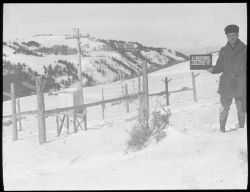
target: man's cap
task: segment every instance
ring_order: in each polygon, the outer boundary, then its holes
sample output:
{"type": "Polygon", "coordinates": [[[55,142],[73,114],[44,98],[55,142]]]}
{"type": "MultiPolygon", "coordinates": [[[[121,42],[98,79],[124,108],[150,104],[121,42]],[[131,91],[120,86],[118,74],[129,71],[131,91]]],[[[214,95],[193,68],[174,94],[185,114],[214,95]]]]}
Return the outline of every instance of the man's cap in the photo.
{"type": "Polygon", "coordinates": [[[232,33],[239,33],[239,27],[236,25],[233,24],[231,25],[226,26],[224,30],[225,32],[225,34],[232,33]]]}

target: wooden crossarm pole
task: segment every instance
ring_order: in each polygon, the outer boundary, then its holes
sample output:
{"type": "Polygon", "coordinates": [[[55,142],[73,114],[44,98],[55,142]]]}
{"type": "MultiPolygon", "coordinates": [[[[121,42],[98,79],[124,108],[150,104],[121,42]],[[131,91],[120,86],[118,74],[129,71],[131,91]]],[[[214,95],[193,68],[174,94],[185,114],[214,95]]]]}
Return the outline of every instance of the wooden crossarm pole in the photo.
{"type": "Polygon", "coordinates": [[[78,89],[81,89],[82,87],[82,73],[81,58],[81,48],[80,43],[81,45],[80,38],[88,37],[87,38],[90,36],[86,35],[80,35],[79,28],[75,28],[73,29],[75,33],[73,36],[67,36],[64,38],[69,39],[75,39],[77,40],[78,54],[78,79],[79,77],[78,85],[78,89]]]}
{"type": "Polygon", "coordinates": [[[88,36],[86,35],[79,35],[79,37],[78,37],[74,35],[69,37],[67,35],[65,39],[77,39],[80,38],[78,39],[83,38],[88,38],[88,36]]]}

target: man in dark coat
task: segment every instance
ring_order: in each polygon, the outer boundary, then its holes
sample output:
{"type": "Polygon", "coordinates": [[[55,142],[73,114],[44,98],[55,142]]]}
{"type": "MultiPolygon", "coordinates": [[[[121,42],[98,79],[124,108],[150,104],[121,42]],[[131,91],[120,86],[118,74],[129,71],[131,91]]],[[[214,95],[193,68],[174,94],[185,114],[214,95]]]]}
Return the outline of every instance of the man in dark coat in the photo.
{"type": "Polygon", "coordinates": [[[246,105],[246,45],[238,38],[239,28],[237,25],[227,25],[224,30],[228,40],[227,44],[221,49],[219,53],[219,57],[215,66],[209,69],[210,72],[214,74],[223,73],[220,77],[218,93],[220,94],[220,100],[222,106],[220,112],[220,130],[225,133],[225,127],[228,115],[233,98],[234,98],[237,110],[238,120],[239,124],[239,128],[244,128],[245,121],[246,105]]]}

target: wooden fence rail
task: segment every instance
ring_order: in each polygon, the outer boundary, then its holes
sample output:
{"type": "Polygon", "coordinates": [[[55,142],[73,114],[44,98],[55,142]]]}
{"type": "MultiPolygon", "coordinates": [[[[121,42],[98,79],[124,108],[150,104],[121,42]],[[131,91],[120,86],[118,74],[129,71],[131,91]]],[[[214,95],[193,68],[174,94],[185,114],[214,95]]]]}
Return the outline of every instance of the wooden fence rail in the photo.
{"type": "MultiPolygon", "coordinates": [[[[34,86],[24,82],[23,85],[31,89],[36,91],[37,95],[37,110],[28,111],[20,112],[20,101],[18,97],[17,103],[18,113],[16,111],[16,101],[14,84],[11,84],[11,94],[4,92],[5,96],[11,97],[12,105],[12,115],[6,115],[2,118],[12,117],[13,125],[13,141],[18,140],[17,121],[16,117],[19,116],[20,130],[22,130],[21,121],[21,115],[32,115],[37,114],[38,121],[39,139],[40,144],[46,143],[46,126],[45,120],[46,116],[50,116],[55,115],[57,118],[57,132],[59,136],[66,116],[66,127],[69,131],[69,116],[64,115],[61,126],[59,126],[59,114],[73,111],[73,115],[75,120],[75,111],[83,111],[83,117],[84,127],[87,131],[87,108],[96,106],[101,105],[102,109],[102,117],[104,120],[104,114],[105,104],[114,102],[119,101],[125,101],[126,107],[126,112],[129,113],[129,99],[137,99],[143,96],[143,111],[147,111],[148,114],[143,118],[148,120],[149,116],[149,96],[157,96],[166,95],[166,105],[169,106],[169,97],[170,93],[174,93],[193,90],[193,98],[196,103],[197,99],[196,92],[195,78],[200,74],[191,73],[192,77],[192,88],[188,88],[172,91],[168,91],[168,84],[172,79],[165,78],[165,80],[161,80],[165,83],[165,91],[154,93],[148,94],[148,83],[147,74],[145,69],[143,79],[143,91],[140,91],[140,86],[138,93],[134,94],[128,95],[128,91],[127,84],[125,84],[125,96],[109,99],[104,100],[104,94],[102,88],[102,100],[97,102],[83,104],[85,103],[81,102],[80,105],[74,102],[74,106],[67,107],[61,108],[57,108],[45,111],[44,98],[43,90],[44,82],[41,77],[36,79],[36,86],[34,86]]],[[[76,127],[74,119],[74,127],[76,133],[76,127]]],[[[147,68],[145,64],[144,69],[147,68]]],[[[141,103],[142,99],[139,99],[141,103]]]]}
{"type": "MultiPolygon", "coordinates": [[[[160,96],[166,94],[167,94],[167,92],[165,91],[164,91],[157,93],[152,93],[148,95],[150,96],[160,96]]],[[[188,91],[193,90],[193,88],[188,88],[184,90],[180,90],[170,91],[168,92],[170,95],[170,93],[174,93],[188,91]]]]}
{"type": "MultiPolygon", "coordinates": [[[[101,101],[90,103],[79,105],[72,106],[63,108],[57,108],[45,111],[45,115],[53,115],[54,113],[58,113],[72,110],[81,109],[95,106],[118,101],[126,99],[133,99],[138,97],[138,95],[143,95],[143,92],[140,93],[126,96],[122,97],[114,98],[101,101]]],[[[29,110],[31,111],[26,111],[18,113],[15,114],[17,115],[33,115],[37,114],[37,110],[29,110]]],[[[4,118],[8,118],[13,116],[11,115],[6,115],[2,117],[4,118]]]]}
{"type": "MultiPolygon", "coordinates": [[[[86,108],[100,105],[104,105],[107,103],[115,102],[118,101],[126,99],[135,99],[139,96],[137,95],[143,95],[143,92],[139,93],[141,94],[135,94],[122,97],[114,98],[100,101],[86,104],[73,106],[62,108],[57,108],[45,111],[45,115],[53,115],[57,113],[73,110],[78,109],[83,109],[85,106],[86,108]]],[[[15,114],[17,115],[33,115],[37,114],[37,110],[29,110],[31,111],[26,111],[18,113],[15,114]]],[[[161,92],[148,94],[150,95],[148,96],[160,96],[166,94],[165,90],[161,92]]],[[[181,90],[170,91],[167,93],[174,93],[188,91],[193,90],[193,88],[187,88],[189,89],[181,90]]],[[[13,116],[11,115],[6,115],[2,117],[4,118],[8,118],[13,116]]]]}

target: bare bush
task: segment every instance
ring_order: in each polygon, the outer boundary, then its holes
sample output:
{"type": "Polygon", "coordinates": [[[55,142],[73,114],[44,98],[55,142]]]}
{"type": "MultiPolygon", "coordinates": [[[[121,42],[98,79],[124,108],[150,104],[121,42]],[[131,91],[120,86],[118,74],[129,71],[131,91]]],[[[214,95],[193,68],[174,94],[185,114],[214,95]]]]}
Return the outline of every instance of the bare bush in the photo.
{"type": "Polygon", "coordinates": [[[158,142],[163,139],[166,135],[166,132],[163,130],[168,127],[169,123],[169,120],[171,115],[170,110],[166,110],[163,114],[161,111],[154,111],[152,115],[151,126],[151,127],[153,130],[153,131],[152,135],[154,139],[158,142]]]}
{"type": "Polygon", "coordinates": [[[152,133],[152,130],[143,126],[143,124],[137,122],[133,128],[132,128],[130,133],[129,134],[129,139],[127,143],[128,148],[134,150],[139,150],[143,148],[149,139],[152,133]]]}
{"type": "Polygon", "coordinates": [[[162,110],[156,110],[152,113],[152,117],[149,126],[141,121],[139,119],[138,121],[134,126],[129,133],[129,139],[127,143],[128,148],[134,150],[139,150],[145,147],[150,140],[154,140],[158,142],[163,139],[166,135],[165,129],[168,127],[171,114],[170,110],[168,109],[169,110],[164,109],[161,105],[162,110]]]}

